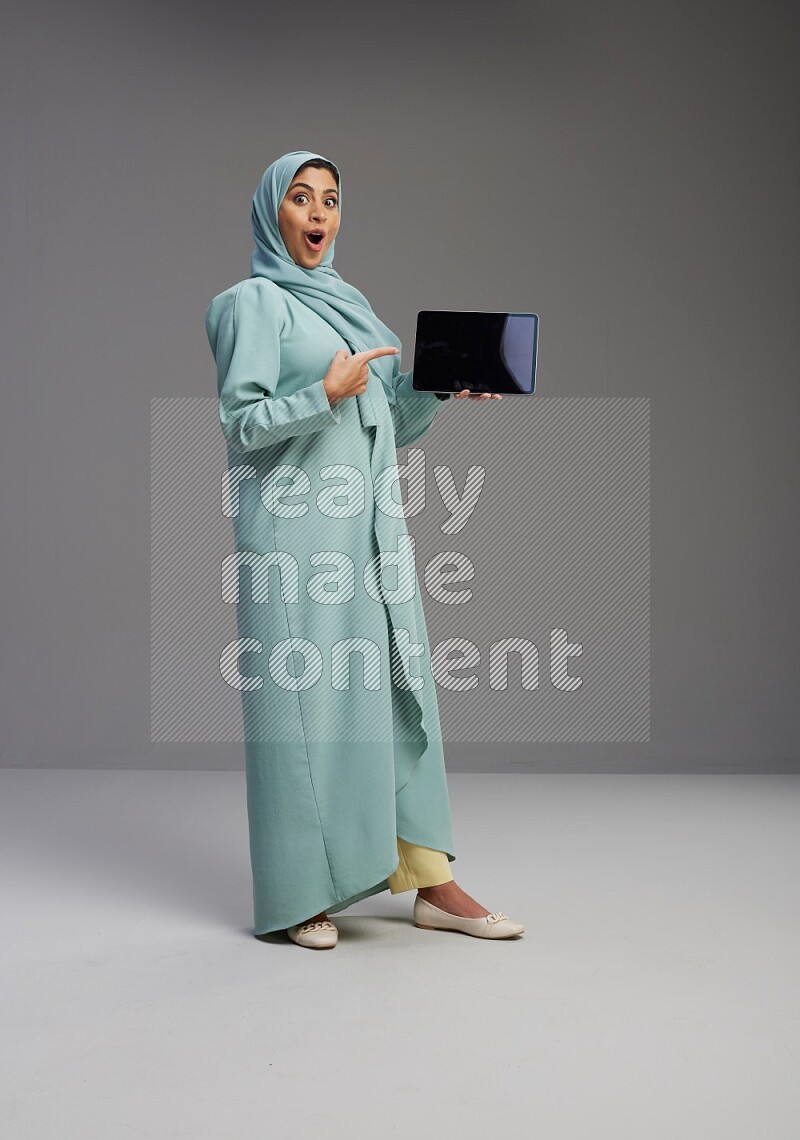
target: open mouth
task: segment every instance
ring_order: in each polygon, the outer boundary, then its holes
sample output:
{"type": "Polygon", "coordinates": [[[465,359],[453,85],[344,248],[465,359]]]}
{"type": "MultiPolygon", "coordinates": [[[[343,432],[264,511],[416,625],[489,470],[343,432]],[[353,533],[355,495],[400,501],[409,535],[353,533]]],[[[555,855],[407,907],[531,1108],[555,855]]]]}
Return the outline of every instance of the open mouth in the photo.
{"type": "Polygon", "coordinates": [[[324,239],[324,236],[321,231],[314,231],[305,234],[305,240],[311,248],[318,251],[320,249],[324,239]]]}

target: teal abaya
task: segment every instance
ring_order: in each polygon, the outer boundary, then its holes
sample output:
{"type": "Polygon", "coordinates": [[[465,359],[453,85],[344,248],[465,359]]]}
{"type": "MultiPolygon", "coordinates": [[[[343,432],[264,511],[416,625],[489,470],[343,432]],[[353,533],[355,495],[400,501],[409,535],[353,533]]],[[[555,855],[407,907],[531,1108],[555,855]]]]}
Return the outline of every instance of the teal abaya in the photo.
{"type": "Polygon", "coordinates": [[[372,360],[366,393],[330,404],[322,382],[335,353],[400,343],[360,294],[332,269],[333,242],[320,266],[306,270],[291,259],[280,235],[276,213],[291,180],[312,152],[298,151],[283,156],[264,173],[253,201],[254,250],[251,276],[216,296],[206,311],[206,330],[217,365],[220,423],[226,439],[236,556],[222,580],[226,596],[236,601],[238,640],[226,662],[238,668],[244,723],[247,801],[256,935],[284,928],[322,911],[333,913],[388,887],[387,879],[399,864],[396,836],[455,858],[439,716],[421,595],[396,472],[396,448],[419,440],[443,405],[435,395],[412,390],[412,372],[399,373],[399,354],[372,360]]]}

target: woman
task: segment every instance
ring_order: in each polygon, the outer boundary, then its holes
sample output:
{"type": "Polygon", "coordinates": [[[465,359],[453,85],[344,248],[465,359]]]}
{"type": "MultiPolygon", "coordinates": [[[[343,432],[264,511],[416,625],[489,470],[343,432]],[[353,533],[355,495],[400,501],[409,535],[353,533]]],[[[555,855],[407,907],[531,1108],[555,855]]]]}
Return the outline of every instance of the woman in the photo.
{"type": "MultiPolygon", "coordinates": [[[[251,215],[255,241],[250,276],[214,298],[206,313],[206,328],[218,371],[219,417],[228,448],[228,485],[237,551],[223,571],[237,602],[238,639],[227,662],[242,693],[248,811],[256,936],[284,928],[296,944],[323,949],[337,944],[338,932],[328,915],[387,888],[394,894],[415,888],[414,924],[492,938],[517,936],[524,929],[501,912],[489,912],[456,884],[448,865],[455,859],[440,726],[425,621],[401,496],[393,494],[397,448],[420,439],[447,398],[412,390],[412,373],[399,373],[399,339],[377,317],[365,297],[331,268],[342,211],[341,181],[335,164],[311,151],[293,151],[276,160],[264,173],[255,192],[251,215]]],[[[493,397],[464,390],[455,399],[493,397]]]]}

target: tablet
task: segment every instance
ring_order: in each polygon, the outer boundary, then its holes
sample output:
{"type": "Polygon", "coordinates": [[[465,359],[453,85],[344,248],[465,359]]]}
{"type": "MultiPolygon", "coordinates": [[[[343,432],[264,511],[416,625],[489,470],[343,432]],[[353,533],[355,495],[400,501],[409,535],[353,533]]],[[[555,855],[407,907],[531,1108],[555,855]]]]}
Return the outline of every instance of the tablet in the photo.
{"type": "Polygon", "coordinates": [[[539,315],[532,313],[502,313],[473,311],[427,310],[418,312],[412,383],[414,390],[453,394],[466,388],[475,393],[530,394],[535,390],[538,347],[539,315]]]}

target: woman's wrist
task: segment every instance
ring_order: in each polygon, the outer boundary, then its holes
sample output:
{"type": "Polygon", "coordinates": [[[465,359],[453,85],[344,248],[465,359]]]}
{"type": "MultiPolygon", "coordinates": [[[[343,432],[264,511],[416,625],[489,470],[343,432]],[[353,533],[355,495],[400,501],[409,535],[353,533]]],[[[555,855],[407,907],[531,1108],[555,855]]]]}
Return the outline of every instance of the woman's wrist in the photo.
{"type": "Polygon", "coordinates": [[[323,387],[326,393],[330,405],[333,406],[338,402],[338,396],[333,388],[332,383],[327,374],[323,379],[323,387]]]}

